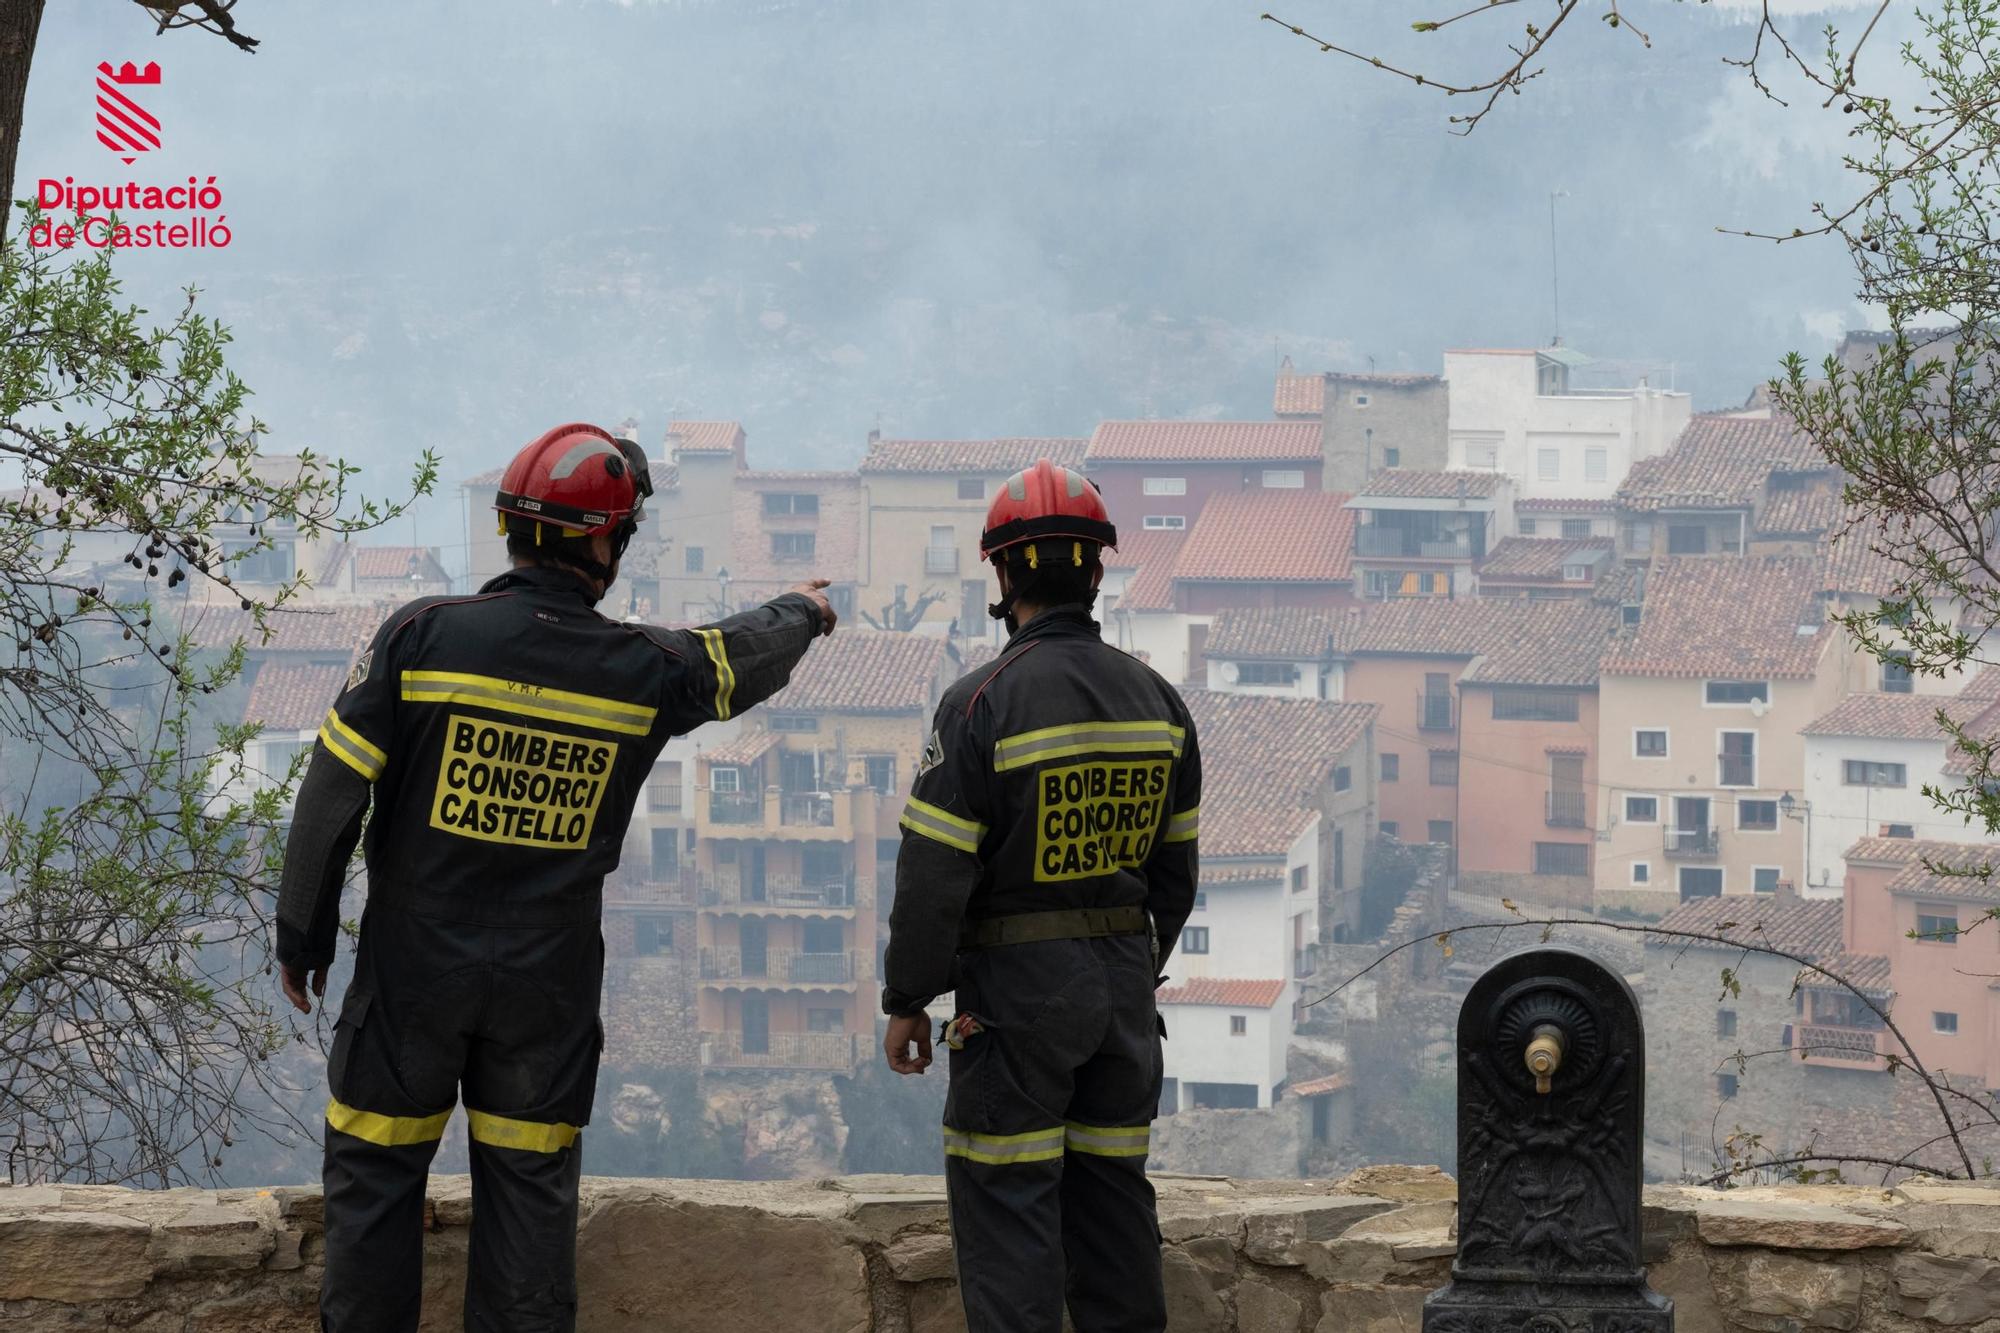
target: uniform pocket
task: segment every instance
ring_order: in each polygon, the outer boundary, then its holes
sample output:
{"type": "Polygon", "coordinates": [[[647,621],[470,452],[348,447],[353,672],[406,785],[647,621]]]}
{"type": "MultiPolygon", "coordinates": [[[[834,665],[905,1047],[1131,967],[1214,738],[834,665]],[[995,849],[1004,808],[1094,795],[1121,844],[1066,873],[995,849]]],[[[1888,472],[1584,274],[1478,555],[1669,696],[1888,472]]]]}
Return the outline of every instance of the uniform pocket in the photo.
{"type": "Polygon", "coordinates": [[[373,1001],[372,993],[351,985],[343,999],[341,1010],[336,1022],[333,1045],[328,1057],[328,1076],[329,1090],[337,1099],[346,1100],[343,1090],[354,1045],[365,1022],[373,1001]]]}

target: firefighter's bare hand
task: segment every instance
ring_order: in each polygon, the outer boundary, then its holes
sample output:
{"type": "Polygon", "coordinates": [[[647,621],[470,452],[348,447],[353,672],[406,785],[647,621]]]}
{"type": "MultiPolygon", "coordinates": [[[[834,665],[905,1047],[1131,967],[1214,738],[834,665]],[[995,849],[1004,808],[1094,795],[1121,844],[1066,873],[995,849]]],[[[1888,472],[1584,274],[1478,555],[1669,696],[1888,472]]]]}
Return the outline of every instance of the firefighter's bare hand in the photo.
{"type": "Polygon", "coordinates": [[[824,590],[830,585],[830,579],[814,578],[794,586],[789,591],[805,597],[813,602],[819,613],[821,621],[821,634],[830,636],[837,624],[838,616],[824,590]]]}
{"type": "Polygon", "coordinates": [[[932,1064],[932,1041],[929,1016],[921,1013],[913,1016],[890,1016],[884,1041],[884,1049],[889,1067],[900,1075],[921,1074],[932,1064]],[[909,1052],[914,1043],[915,1057],[909,1052]]]}
{"type": "Polygon", "coordinates": [[[286,965],[281,968],[281,985],[287,999],[301,1014],[311,1014],[313,1007],[311,997],[324,997],[327,981],[327,969],[323,967],[309,971],[302,966],[286,965]]]}

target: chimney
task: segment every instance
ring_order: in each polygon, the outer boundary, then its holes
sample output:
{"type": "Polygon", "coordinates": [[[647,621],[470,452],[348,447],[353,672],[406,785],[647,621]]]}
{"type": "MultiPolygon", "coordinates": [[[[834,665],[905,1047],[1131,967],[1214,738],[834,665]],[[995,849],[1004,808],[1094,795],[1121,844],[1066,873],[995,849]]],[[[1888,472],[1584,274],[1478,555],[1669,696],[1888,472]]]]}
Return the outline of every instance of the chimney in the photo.
{"type": "Polygon", "coordinates": [[[878,426],[868,430],[867,437],[868,444],[871,448],[880,442],[881,438],[881,432],[878,426]]]}

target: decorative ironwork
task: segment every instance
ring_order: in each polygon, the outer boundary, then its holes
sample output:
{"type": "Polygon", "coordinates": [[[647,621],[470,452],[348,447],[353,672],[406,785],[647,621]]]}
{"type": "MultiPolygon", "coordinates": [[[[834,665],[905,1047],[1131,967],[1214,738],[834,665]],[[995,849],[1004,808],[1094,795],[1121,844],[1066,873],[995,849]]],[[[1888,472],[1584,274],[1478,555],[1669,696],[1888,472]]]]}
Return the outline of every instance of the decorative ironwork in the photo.
{"type": "Polygon", "coordinates": [[[1551,947],[1516,952],[1494,965],[1474,984],[1461,1010],[1459,1029],[1459,1241],[1450,1283],[1426,1301],[1423,1333],[1672,1333],[1673,1304],[1647,1287],[1641,1257],[1640,1200],[1644,1065],[1643,1033],[1636,1001],[1624,980],[1577,950],[1551,947]]]}

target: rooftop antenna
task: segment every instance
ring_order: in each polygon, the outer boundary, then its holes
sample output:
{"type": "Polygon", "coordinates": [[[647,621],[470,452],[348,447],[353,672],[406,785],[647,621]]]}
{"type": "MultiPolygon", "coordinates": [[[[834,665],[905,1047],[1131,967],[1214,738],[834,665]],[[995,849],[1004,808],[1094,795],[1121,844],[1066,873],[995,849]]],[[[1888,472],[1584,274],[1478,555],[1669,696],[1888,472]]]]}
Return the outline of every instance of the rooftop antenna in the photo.
{"type": "Polygon", "coordinates": [[[1559,254],[1557,246],[1556,211],[1556,199],[1568,197],[1568,191],[1560,189],[1551,192],[1549,196],[1551,253],[1552,322],[1553,326],[1552,347],[1561,346],[1559,294],[1559,254]]]}

